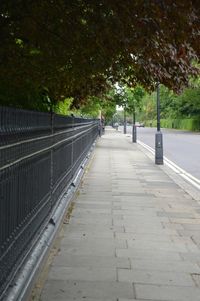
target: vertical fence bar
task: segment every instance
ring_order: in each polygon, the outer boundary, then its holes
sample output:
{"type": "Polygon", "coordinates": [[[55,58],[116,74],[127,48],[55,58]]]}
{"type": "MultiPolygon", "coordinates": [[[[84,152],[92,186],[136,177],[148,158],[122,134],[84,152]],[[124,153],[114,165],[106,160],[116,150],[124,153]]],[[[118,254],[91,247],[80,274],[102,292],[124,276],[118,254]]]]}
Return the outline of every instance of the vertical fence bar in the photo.
{"type": "Polygon", "coordinates": [[[73,169],[74,163],[74,116],[73,114],[71,115],[72,121],[72,134],[71,149],[71,167],[72,171],[71,173],[73,178],[74,172],[74,167],[73,169]]]}
{"type": "MultiPolygon", "coordinates": [[[[50,199],[51,203],[51,208],[53,208],[53,171],[54,167],[53,164],[54,166],[53,157],[53,147],[51,147],[50,154],[50,195],[51,195],[50,199]]],[[[51,139],[51,143],[53,146],[53,142],[54,138],[53,140],[54,128],[54,114],[51,109],[51,112],[51,139]]]]}

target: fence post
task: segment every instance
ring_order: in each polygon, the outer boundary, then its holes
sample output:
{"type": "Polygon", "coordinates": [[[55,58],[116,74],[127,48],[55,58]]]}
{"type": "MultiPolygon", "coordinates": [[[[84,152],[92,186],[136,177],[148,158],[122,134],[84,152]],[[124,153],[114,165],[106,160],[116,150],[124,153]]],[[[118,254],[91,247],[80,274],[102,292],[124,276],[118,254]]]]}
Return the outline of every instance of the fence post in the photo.
{"type": "MultiPolygon", "coordinates": [[[[51,153],[51,157],[50,161],[51,159],[50,174],[50,187],[51,203],[51,208],[52,208],[54,203],[53,198],[53,162],[54,164],[53,159],[53,148],[52,146],[50,151],[51,153]]],[[[54,137],[53,139],[54,129],[54,114],[52,110],[51,111],[51,137],[52,135],[51,140],[51,145],[53,145],[53,141],[54,137]]]]}
{"type": "Polygon", "coordinates": [[[72,179],[74,175],[74,167],[73,169],[74,165],[73,167],[74,163],[74,116],[75,115],[71,114],[72,122],[72,140],[71,155],[71,161],[72,175],[72,179]]]}
{"type": "Polygon", "coordinates": [[[136,117],[135,114],[135,109],[133,112],[133,118],[132,133],[132,142],[135,143],[137,142],[137,130],[135,122],[136,117]]]}

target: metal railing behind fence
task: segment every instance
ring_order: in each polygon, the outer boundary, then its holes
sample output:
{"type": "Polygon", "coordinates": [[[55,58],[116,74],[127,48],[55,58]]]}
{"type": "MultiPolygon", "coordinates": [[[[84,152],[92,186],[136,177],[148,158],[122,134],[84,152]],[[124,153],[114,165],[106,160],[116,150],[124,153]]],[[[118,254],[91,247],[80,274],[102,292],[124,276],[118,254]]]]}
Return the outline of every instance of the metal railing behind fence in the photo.
{"type": "Polygon", "coordinates": [[[54,114],[37,112],[0,107],[0,300],[2,295],[26,254],[49,219],[51,213],[64,189],[70,185],[72,179],[98,135],[98,120],[62,116],[54,114]]]}

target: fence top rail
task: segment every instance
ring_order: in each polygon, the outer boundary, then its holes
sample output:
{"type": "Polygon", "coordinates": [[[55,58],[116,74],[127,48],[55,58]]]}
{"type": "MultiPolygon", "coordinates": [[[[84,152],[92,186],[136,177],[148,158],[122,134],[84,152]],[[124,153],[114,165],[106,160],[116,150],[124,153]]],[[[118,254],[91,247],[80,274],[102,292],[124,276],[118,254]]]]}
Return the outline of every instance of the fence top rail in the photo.
{"type": "MultiPolygon", "coordinates": [[[[66,138],[64,138],[57,142],[52,143],[50,146],[43,148],[35,152],[29,154],[23,157],[21,157],[14,161],[9,163],[2,166],[0,166],[0,172],[1,172],[6,169],[24,160],[35,156],[35,155],[43,153],[60,145],[68,141],[72,141],[72,140],[82,136],[84,134],[91,130],[91,126],[90,128],[87,128],[80,132],[72,134],[74,135],[66,138]]],[[[95,126],[94,124],[93,127],[95,126]]]]}
{"type": "MultiPolygon", "coordinates": [[[[5,107],[0,106],[0,136],[4,138],[6,137],[10,139],[15,142],[21,140],[29,139],[37,136],[41,136],[51,134],[63,130],[90,124],[98,122],[98,119],[92,119],[69,116],[60,115],[53,113],[39,112],[35,111],[31,111],[20,109],[5,107]]],[[[1,139],[0,144],[10,144],[1,139]]]]}
{"type": "Polygon", "coordinates": [[[86,124],[77,124],[78,126],[74,128],[65,129],[61,131],[47,135],[45,135],[28,139],[22,140],[20,140],[16,142],[4,145],[0,145],[0,152],[3,149],[7,149],[15,146],[20,145],[27,143],[29,143],[35,141],[52,138],[56,136],[71,132],[72,136],[69,137],[73,138],[73,132],[76,130],[80,130],[86,128],[90,125],[90,126],[98,124],[96,123],[88,123],[86,124]]]}

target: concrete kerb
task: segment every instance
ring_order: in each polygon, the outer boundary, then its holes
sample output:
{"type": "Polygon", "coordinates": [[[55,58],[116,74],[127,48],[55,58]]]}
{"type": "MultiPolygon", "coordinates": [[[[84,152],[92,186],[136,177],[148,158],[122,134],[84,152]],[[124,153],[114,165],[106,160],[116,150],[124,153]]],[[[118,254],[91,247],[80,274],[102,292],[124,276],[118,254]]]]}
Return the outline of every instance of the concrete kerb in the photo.
{"type": "Polygon", "coordinates": [[[3,301],[26,301],[30,295],[34,285],[41,271],[45,265],[47,259],[51,248],[58,234],[61,227],[66,213],[74,197],[79,185],[82,178],[85,172],[85,170],[91,159],[92,154],[97,141],[97,139],[93,144],[88,153],[86,157],[83,161],[78,171],[74,177],[71,183],[61,195],[57,206],[52,213],[48,224],[40,235],[36,244],[33,249],[29,250],[28,258],[18,272],[12,282],[12,285],[3,298],[3,301]]]}

